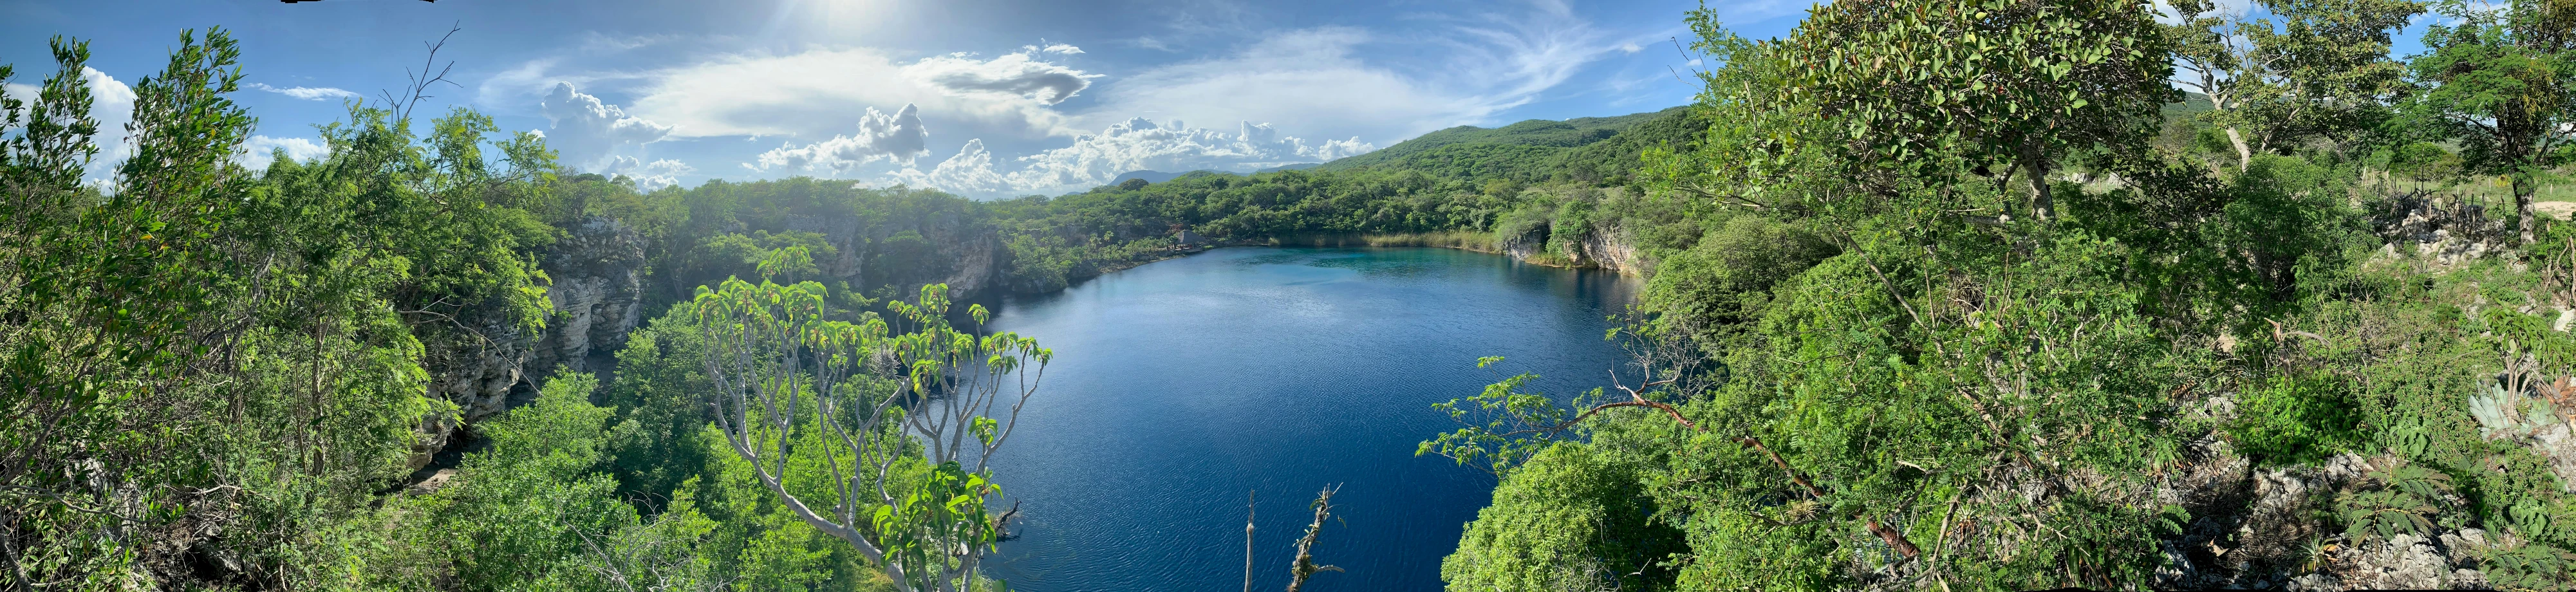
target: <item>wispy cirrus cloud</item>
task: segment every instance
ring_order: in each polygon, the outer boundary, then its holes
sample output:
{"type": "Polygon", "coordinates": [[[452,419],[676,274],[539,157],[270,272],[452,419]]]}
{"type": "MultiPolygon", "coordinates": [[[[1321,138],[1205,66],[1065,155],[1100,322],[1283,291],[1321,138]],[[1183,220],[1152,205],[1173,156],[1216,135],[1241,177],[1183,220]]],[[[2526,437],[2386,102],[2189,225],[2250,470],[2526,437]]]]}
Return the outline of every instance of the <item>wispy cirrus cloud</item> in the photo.
{"type": "Polygon", "coordinates": [[[1328,137],[1354,136],[1385,142],[1463,123],[1488,123],[1498,113],[1530,102],[1571,78],[1583,66],[1636,45],[1636,40],[1618,38],[1589,24],[1562,2],[1541,1],[1528,4],[1520,11],[1449,20],[1424,31],[1395,36],[1355,27],[1320,27],[1266,33],[1234,53],[1158,66],[1109,84],[1100,97],[1101,106],[1087,112],[1081,121],[1099,126],[1145,112],[1190,121],[1264,121],[1293,123],[1296,128],[1328,137]],[[1376,57],[1397,52],[1415,58],[1398,64],[1376,57]]]}
{"type": "Polygon", "coordinates": [[[247,86],[256,90],[285,95],[294,99],[319,101],[337,98],[342,99],[361,98],[358,93],[337,88],[325,87],[277,87],[261,83],[252,83],[247,86]]]}

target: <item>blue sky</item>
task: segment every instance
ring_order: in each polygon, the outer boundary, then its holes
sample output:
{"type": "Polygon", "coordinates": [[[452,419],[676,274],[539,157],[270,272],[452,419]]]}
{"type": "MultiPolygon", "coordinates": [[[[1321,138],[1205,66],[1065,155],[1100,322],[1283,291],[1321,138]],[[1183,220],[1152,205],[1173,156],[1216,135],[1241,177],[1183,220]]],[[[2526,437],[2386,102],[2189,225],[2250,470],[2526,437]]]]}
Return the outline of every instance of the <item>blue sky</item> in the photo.
{"type": "MultiPolygon", "coordinates": [[[[437,58],[455,68],[422,112],[463,105],[494,116],[505,129],[543,131],[571,167],[637,176],[648,185],[809,175],[884,185],[905,183],[984,197],[1082,190],[1129,170],[1248,169],[1347,156],[1443,127],[1645,112],[1687,103],[1694,89],[1673,75],[1689,66],[1669,40],[1681,35],[1686,0],[1575,4],[1548,0],[1374,0],[1353,2],[886,0],[772,0],[740,2],[513,0],[335,0],[290,4],[269,0],[84,2],[0,0],[0,62],[18,64],[17,85],[35,84],[52,69],[44,41],[55,33],[91,40],[103,121],[121,122],[121,87],[162,66],[181,29],[222,26],[242,42],[247,89],[237,96],[261,121],[252,148],[308,155],[320,150],[313,126],[343,117],[343,100],[372,99],[422,66],[425,42],[462,27],[437,58]]],[[[1808,4],[1780,1],[1712,3],[1738,31],[1759,37],[1785,33],[1808,4]]]]}

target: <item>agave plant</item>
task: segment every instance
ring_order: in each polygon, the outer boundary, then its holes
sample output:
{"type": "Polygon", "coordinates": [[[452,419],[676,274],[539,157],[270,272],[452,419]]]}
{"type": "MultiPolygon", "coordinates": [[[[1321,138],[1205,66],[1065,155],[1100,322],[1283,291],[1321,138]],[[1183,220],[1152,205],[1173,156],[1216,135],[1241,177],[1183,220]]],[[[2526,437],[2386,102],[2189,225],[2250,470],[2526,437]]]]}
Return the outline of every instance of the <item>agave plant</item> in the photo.
{"type": "Polygon", "coordinates": [[[2484,387],[2482,393],[2470,397],[2469,408],[2481,427],[2481,435],[2491,438],[2505,437],[2510,438],[2527,436],[2553,418],[2554,411],[2544,410],[2547,401],[2534,401],[2540,405],[2528,406],[2530,413],[2524,413],[2525,403],[2531,400],[2516,389],[2508,389],[2500,384],[2489,384],[2484,387]]]}

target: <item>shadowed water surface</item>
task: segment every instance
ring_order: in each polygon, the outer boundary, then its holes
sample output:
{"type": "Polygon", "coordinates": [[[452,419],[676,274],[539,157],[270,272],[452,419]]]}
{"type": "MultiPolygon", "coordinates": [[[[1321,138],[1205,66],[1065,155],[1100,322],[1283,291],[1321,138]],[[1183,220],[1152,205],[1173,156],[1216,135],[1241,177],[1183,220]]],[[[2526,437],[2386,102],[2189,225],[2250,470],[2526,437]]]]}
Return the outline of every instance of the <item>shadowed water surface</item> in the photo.
{"type": "Polygon", "coordinates": [[[1026,592],[1202,592],[1242,586],[1245,492],[1260,491],[1254,589],[1275,591],[1285,584],[1294,541],[1312,516],[1306,505],[1320,486],[1340,482],[1336,523],[1329,524],[1316,551],[1318,560],[1349,571],[1316,575],[1309,591],[1437,590],[1439,560],[1453,550],[1463,527],[1490,498],[1492,477],[1436,456],[1415,458],[1416,443],[1455,426],[1431,404],[1476,393],[1506,372],[1540,372],[1539,389],[1558,396],[1601,385],[1625,357],[1603,334],[1637,285],[1609,273],[1532,267],[1499,256],[1444,249],[1304,249],[1228,248],[1107,275],[1055,295],[1005,303],[993,328],[1027,334],[1058,353],[996,465],[998,479],[1025,519],[987,572],[1026,592]],[[1474,368],[1477,356],[1509,356],[1495,371],[1474,368]]]}

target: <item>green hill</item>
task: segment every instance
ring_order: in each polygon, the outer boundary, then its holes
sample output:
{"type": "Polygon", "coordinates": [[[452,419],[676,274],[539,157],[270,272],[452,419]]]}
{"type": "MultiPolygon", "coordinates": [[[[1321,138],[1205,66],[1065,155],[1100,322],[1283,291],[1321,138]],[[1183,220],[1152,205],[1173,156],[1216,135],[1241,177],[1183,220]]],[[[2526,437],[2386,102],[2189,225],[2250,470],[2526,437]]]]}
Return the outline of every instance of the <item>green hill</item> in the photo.
{"type": "Polygon", "coordinates": [[[1586,117],[1560,121],[1528,120],[1497,128],[1461,126],[1434,131],[1371,153],[1340,159],[1314,168],[1319,171],[1370,169],[1416,170],[1436,177],[1477,181],[1500,178],[1523,182],[1559,181],[1597,183],[1616,180],[1635,167],[1636,155],[1649,145],[1685,142],[1705,124],[1697,122],[1683,106],[1658,111],[1610,117],[1586,117]]]}

